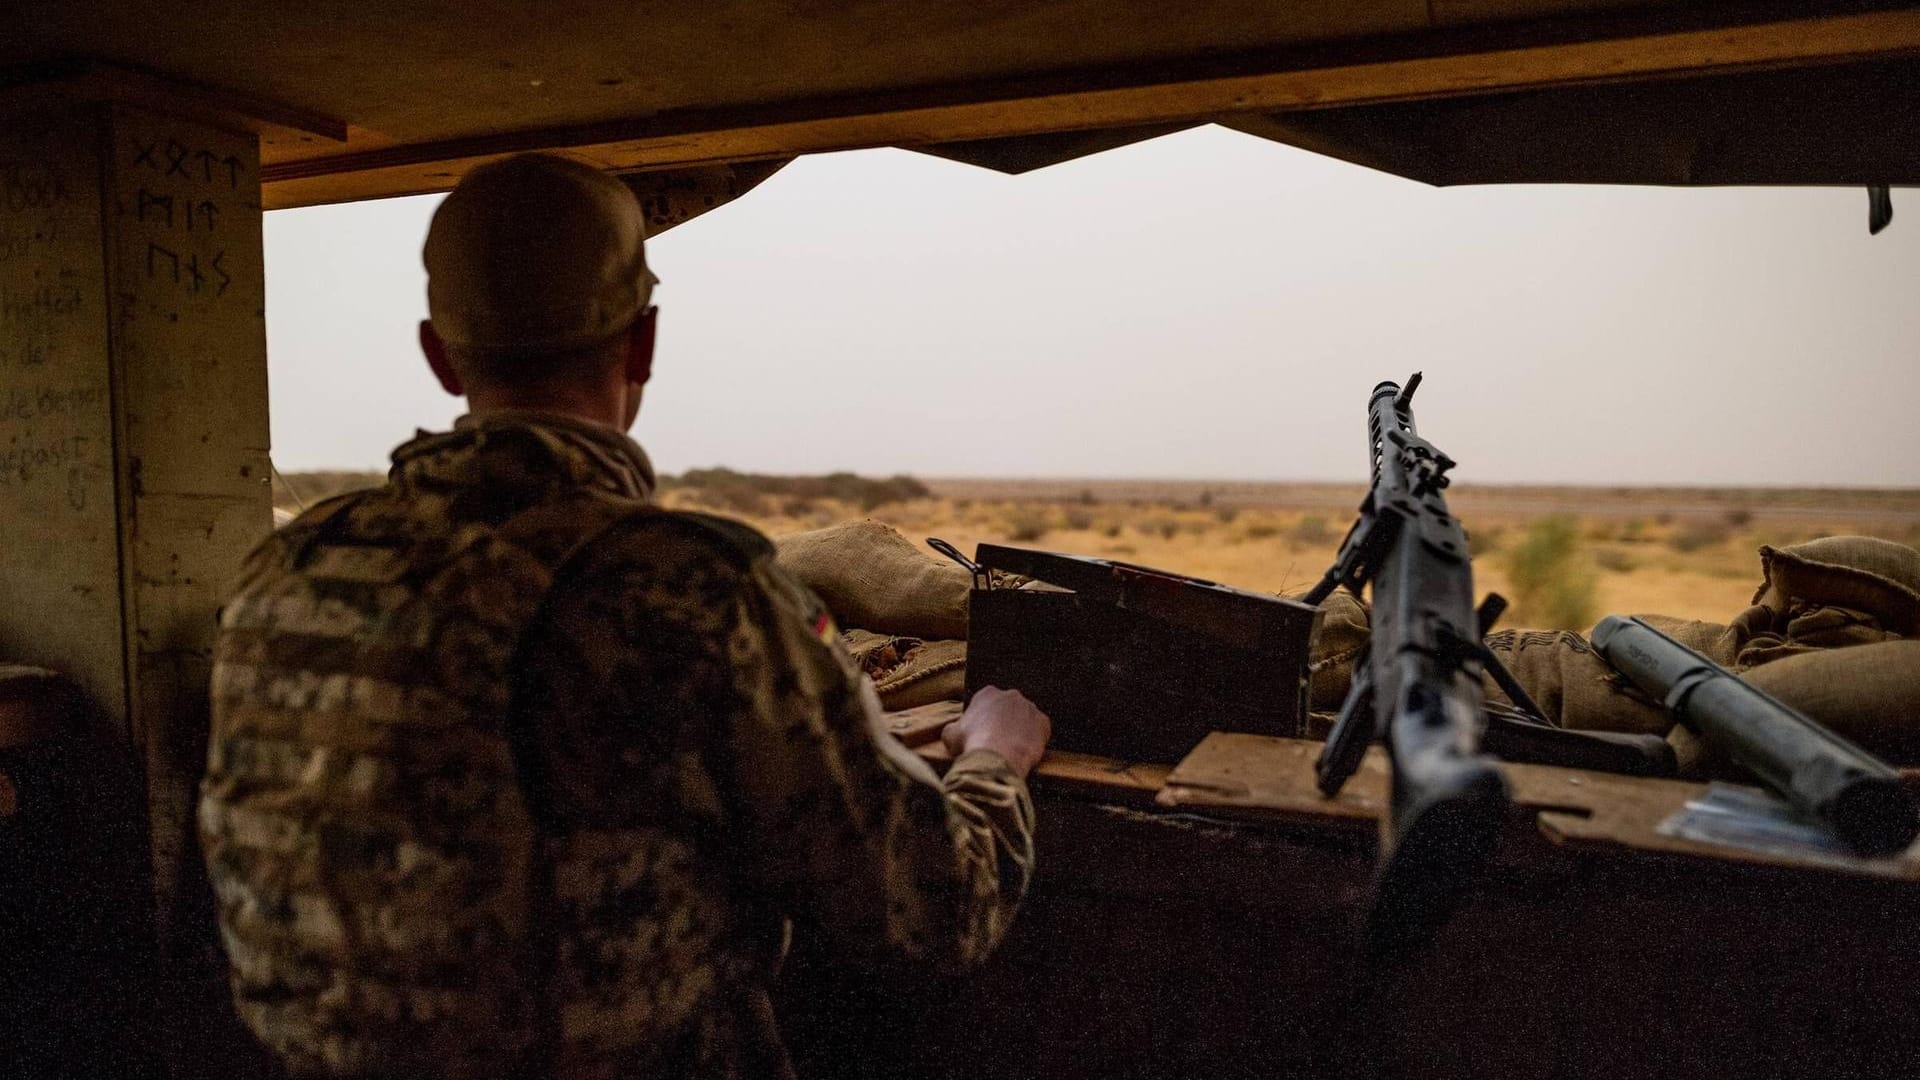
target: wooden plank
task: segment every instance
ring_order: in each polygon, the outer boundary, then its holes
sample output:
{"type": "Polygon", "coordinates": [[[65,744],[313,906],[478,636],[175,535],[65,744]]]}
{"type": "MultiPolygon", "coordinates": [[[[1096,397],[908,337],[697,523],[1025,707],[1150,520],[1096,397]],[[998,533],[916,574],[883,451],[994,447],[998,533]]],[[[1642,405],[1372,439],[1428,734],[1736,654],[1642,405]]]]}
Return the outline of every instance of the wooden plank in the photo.
{"type": "Polygon", "coordinates": [[[1564,85],[1831,63],[1920,53],[1920,10],[1893,10],[1732,26],[1346,63],[1319,61],[1252,74],[1124,85],[1100,85],[1089,73],[1052,81],[1046,90],[1021,94],[1005,80],[960,87],[661,114],[618,121],[449,140],[278,163],[263,170],[263,204],[269,209],[446,190],[475,165],[535,148],[562,152],[607,169],[631,170],[762,159],[875,146],[912,146],[1017,135],[1189,121],[1245,112],[1279,112],[1477,94],[1564,85]]]}
{"type": "MultiPolygon", "coordinates": [[[[1030,785],[1036,790],[1067,794],[1101,801],[1149,807],[1161,789],[1172,767],[1163,764],[1135,763],[1081,753],[1053,751],[1046,754],[1030,776],[1030,785]]],[[[961,714],[960,703],[943,702],[888,714],[888,729],[929,761],[943,765],[952,759],[937,737],[940,728],[961,714]]]]}
{"type": "Polygon", "coordinates": [[[1373,830],[1386,809],[1387,775],[1386,756],[1377,748],[1370,750],[1359,769],[1335,799],[1323,798],[1315,785],[1313,766],[1322,746],[1320,742],[1213,732],[1170,772],[1157,801],[1161,806],[1349,832],[1373,830]]]}
{"type": "MultiPolygon", "coordinates": [[[[1538,765],[1506,764],[1521,836],[1582,852],[1628,856],[1658,855],[1744,866],[1920,882],[1920,846],[1896,858],[1853,861],[1843,867],[1793,856],[1720,846],[1660,835],[1658,825],[1706,790],[1706,785],[1683,781],[1636,778],[1538,765]]],[[[1321,797],[1312,769],[1322,743],[1230,733],[1213,733],[1167,776],[1157,804],[1224,816],[1344,832],[1375,827],[1386,809],[1387,763],[1381,748],[1371,749],[1358,772],[1334,800],[1321,797]]]]}

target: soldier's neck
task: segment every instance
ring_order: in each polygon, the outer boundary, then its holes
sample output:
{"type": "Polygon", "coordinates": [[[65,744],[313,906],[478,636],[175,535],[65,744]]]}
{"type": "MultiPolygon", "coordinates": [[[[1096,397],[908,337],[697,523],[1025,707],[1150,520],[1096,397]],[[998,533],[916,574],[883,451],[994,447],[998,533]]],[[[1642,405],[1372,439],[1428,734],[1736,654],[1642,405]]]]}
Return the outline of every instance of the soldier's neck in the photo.
{"type": "Polygon", "coordinates": [[[506,411],[550,413],[605,426],[617,432],[626,432],[632,421],[628,386],[623,382],[616,386],[588,387],[575,384],[563,384],[551,386],[502,388],[470,387],[467,397],[470,414],[477,416],[506,411]]]}

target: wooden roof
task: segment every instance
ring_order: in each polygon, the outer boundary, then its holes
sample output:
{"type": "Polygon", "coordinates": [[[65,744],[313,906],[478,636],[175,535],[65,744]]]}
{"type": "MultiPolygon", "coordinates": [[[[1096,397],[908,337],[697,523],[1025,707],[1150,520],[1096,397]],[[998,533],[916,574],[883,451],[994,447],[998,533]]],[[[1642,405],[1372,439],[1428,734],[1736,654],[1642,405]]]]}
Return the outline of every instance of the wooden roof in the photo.
{"type": "Polygon", "coordinates": [[[1669,0],[1187,0],[1175,5],[1105,0],[720,0],[674,5],[588,0],[548,3],[313,0],[211,0],[163,14],[136,0],[19,0],[0,44],[0,86],[62,81],[142,88],[251,125],[262,134],[266,206],[283,207],[446,189],[474,163],[519,149],[559,149],[622,171],[775,160],[806,152],[903,145],[1014,172],[1201,122],[1225,122],[1239,129],[1439,183],[1515,180],[1630,182],[1920,183],[1920,5],[1685,3],[1669,0]]]}

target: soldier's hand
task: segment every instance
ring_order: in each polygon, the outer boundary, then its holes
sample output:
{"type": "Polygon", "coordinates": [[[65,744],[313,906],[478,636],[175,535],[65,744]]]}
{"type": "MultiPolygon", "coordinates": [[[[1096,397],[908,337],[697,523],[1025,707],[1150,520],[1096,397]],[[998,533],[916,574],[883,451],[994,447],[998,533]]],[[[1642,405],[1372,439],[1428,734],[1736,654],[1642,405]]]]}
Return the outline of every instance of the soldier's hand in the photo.
{"type": "Polygon", "coordinates": [[[984,686],[972,698],[960,718],[947,725],[942,732],[943,744],[956,757],[972,749],[989,749],[1006,759],[1018,775],[1024,779],[1044,753],[1051,734],[1051,723],[1047,715],[1019,692],[984,686]]]}

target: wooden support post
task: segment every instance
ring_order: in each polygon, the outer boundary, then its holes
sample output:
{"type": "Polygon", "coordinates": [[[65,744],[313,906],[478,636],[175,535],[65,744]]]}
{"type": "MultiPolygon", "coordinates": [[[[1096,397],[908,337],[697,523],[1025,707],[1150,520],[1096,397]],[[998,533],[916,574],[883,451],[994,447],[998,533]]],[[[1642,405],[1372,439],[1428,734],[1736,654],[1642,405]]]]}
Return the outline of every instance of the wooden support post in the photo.
{"type": "Polygon", "coordinates": [[[193,832],[193,806],[205,755],[209,663],[218,602],[241,557],[271,528],[258,138],[111,102],[0,103],[0,521],[6,522],[6,552],[0,560],[0,660],[42,665],[72,674],[124,728],[146,773],[164,1045],[200,1069],[229,1058],[225,972],[193,832]]]}

